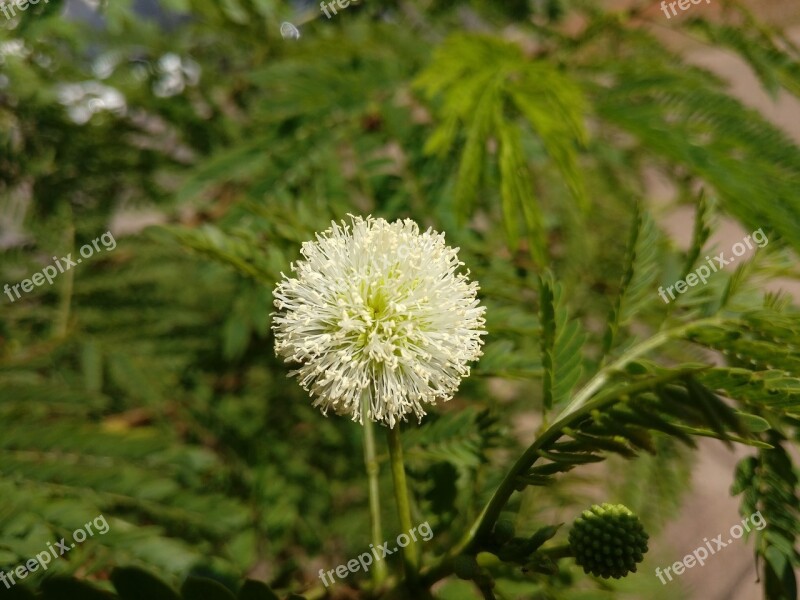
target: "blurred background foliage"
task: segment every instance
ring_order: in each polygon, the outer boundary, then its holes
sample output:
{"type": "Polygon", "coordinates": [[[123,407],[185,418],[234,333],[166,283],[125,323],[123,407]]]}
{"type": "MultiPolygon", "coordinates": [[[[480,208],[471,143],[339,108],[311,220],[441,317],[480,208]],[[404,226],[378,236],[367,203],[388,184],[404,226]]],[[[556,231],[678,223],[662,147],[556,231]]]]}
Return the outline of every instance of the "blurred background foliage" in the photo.
{"type": "MultiPolygon", "coordinates": [[[[368,547],[367,505],[360,428],[346,420],[321,417],[273,354],[270,336],[271,289],[307,239],[349,213],[411,218],[445,232],[481,286],[490,332],[483,357],[454,400],[409,429],[405,441],[419,522],[429,521],[437,535],[423,549],[429,556],[447,552],[467,528],[533,430],[567,405],[574,387],[661,326],[721,315],[737,320],[693,331],[692,338],[660,350],[664,365],[710,361],[709,348],[728,359],[697,376],[702,384],[727,395],[767,422],[770,447],[751,451],[762,470],[743,463],[735,480],[747,515],[769,496],[775,522],[755,547],[768,564],[767,597],[789,599],[797,553],[797,479],[782,447],[797,444],[800,409],[800,320],[787,295],[764,292],[764,282],[800,276],[800,149],[771,123],[730,96],[721,79],[685,61],[651,32],[662,13],[648,2],[613,11],[596,2],[453,0],[362,1],[326,20],[315,5],[266,0],[117,0],[86,5],[49,0],[0,25],[0,234],[2,283],[16,283],[110,229],[119,243],[13,303],[3,294],[0,344],[0,567],[8,570],[102,512],[112,529],[51,566],[50,571],[107,582],[112,566],[139,565],[175,585],[190,573],[209,575],[234,587],[245,576],[268,581],[275,589],[301,591],[315,585],[317,569],[339,565],[368,547]],[[717,215],[734,216],[748,232],[762,227],[771,242],[753,257],[665,305],[655,290],[687,275],[710,249],[706,244],[717,215]],[[654,222],[646,195],[645,170],[654,169],[677,186],[678,202],[697,206],[697,223],[690,251],[678,250],[654,222]],[[283,20],[299,27],[300,39],[280,37],[283,20]],[[546,272],[560,282],[545,295],[539,277],[546,272]]],[[[654,439],[659,451],[624,466],[616,460],[522,493],[513,505],[518,529],[531,533],[544,524],[570,520],[595,495],[626,501],[655,533],[674,513],[686,488],[693,454],[664,434],[654,439]]],[[[769,92],[800,95],[799,48],[735,1],[723,0],[714,20],[698,9],[679,25],[687,34],[741,54],[769,92]]],[[[600,584],[565,568],[558,576],[533,576],[508,568],[497,580],[503,598],[676,598],[681,583],[665,588],[651,576],[600,584]]],[[[440,598],[477,598],[466,582],[450,581],[436,592],[440,598]]],[[[387,532],[397,531],[390,503],[383,503],[387,532]]],[[[390,498],[388,469],[380,481],[390,498]]]]}

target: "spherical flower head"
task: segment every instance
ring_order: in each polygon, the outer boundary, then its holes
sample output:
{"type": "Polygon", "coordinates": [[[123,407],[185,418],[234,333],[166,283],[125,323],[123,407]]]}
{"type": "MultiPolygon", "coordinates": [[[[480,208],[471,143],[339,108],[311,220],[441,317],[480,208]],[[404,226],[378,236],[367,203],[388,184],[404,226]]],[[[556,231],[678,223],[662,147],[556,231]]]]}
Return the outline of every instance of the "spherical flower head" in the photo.
{"type": "Polygon", "coordinates": [[[637,570],[636,565],[643,560],[643,556],[648,550],[648,537],[638,517],[623,505],[605,503],[601,505],[594,505],[577,518],[569,534],[569,542],[577,564],[583,568],[585,573],[605,578],[613,577],[617,579],[637,570]]]}
{"type": "Polygon", "coordinates": [[[430,230],[421,233],[417,224],[408,219],[390,223],[383,219],[351,216],[350,223],[335,224],[300,249],[303,259],[290,266],[296,277],[284,277],[273,293],[276,312],[273,316],[276,354],[301,365],[292,373],[325,415],[328,409],[362,423],[362,406],[368,402],[368,418],[392,427],[411,412],[421,421],[424,405],[451,399],[462,378],[470,374],[468,363],[481,356],[485,309],[477,301],[478,285],[461,272],[457,250],[446,245],[444,235],[430,230]]]}

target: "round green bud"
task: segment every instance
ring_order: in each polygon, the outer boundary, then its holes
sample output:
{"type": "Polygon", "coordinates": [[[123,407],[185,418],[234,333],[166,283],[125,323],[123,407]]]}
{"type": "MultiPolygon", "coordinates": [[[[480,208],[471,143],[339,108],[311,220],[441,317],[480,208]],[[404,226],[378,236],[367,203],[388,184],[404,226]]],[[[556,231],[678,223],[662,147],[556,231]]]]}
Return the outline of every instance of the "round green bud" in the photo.
{"type": "Polygon", "coordinates": [[[583,568],[585,573],[605,578],[621,578],[632,572],[636,572],[636,564],[642,561],[644,553],[648,550],[647,541],[649,537],[637,516],[623,505],[605,503],[601,505],[593,505],[589,510],[585,510],[575,521],[569,535],[569,543],[577,564],[583,568]]]}
{"type": "Polygon", "coordinates": [[[472,580],[479,576],[481,570],[474,556],[462,554],[453,558],[452,564],[455,575],[461,579],[468,580],[472,580]]]}
{"type": "Polygon", "coordinates": [[[493,531],[494,539],[498,545],[503,545],[510,541],[514,537],[515,529],[513,522],[505,519],[497,522],[494,527],[493,531]]]}

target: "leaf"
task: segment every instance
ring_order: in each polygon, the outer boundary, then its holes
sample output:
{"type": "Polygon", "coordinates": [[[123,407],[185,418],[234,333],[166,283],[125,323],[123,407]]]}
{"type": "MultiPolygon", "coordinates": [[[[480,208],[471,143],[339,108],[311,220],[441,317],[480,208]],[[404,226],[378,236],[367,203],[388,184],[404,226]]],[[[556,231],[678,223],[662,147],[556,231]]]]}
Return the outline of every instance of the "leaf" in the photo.
{"type": "Polygon", "coordinates": [[[552,446],[555,448],[586,449],[586,451],[597,450],[603,450],[615,453],[627,458],[635,458],[637,454],[626,441],[626,438],[619,436],[609,436],[593,435],[578,431],[565,431],[565,433],[575,438],[575,442],[563,442],[552,446]]]}
{"type": "Polygon", "coordinates": [[[711,204],[706,195],[704,190],[701,190],[698,198],[692,239],[689,250],[687,251],[686,260],[681,275],[680,279],[685,280],[687,275],[693,270],[695,264],[711,234],[711,204]]]}
{"type": "Polygon", "coordinates": [[[223,356],[230,361],[239,358],[244,352],[250,340],[251,329],[250,324],[240,313],[233,313],[226,319],[223,329],[223,356]]]}
{"type": "Polygon", "coordinates": [[[262,243],[258,235],[252,231],[243,231],[229,232],[211,225],[205,225],[198,229],[185,229],[174,227],[161,227],[150,230],[150,235],[163,240],[172,239],[179,242],[185,247],[222,264],[226,264],[242,274],[262,283],[272,285],[280,275],[273,270],[267,253],[261,250],[262,243]]]}
{"type": "Polygon", "coordinates": [[[217,581],[211,579],[199,577],[189,577],[184,583],[181,588],[181,592],[183,600],[236,600],[235,595],[217,581]]]}
{"type": "Polygon", "coordinates": [[[87,390],[94,392],[101,392],[103,380],[102,363],[102,356],[95,341],[89,340],[83,346],[81,354],[81,362],[84,378],[84,384],[87,390]]]}
{"type": "Polygon", "coordinates": [[[459,166],[454,194],[455,211],[464,222],[472,210],[474,202],[480,190],[486,149],[486,139],[491,131],[493,108],[493,104],[496,100],[496,88],[489,81],[479,92],[479,102],[476,107],[473,119],[468,129],[465,143],[459,166]]]}
{"type": "Polygon", "coordinates": [[[791,564],[784,554],[779,551],[775,546],[770,546],[765,550],[764,557],[766,562],[765,575],[765,591],[767,600],[797,600],[797,584],[793,569],[791,564]]]}
{"type": "Polygon", "coordinates": [[[561,74],[551,70],[544,63],[537,63],[527,68],[519,89],[512,86],[508,92],[513,102],[530,123],[542,142],[548,154],[559,170],[569,191],[579,208],[585,211],[589,206],[583,178],[578,162],[578,147],[586,143],[587,136],[583,121],[584,99],[579,88],[561,74]],[[554,112],[559,118],[553,119],[554,112]]]}
{"type": "Polygon", "coordinates": [[[121,600],[181,600],[178,595],[164,583],[152,575],[141,569],[133,567],[115,568],[110,577],[115,589],[119,593],[121,600]]]}
{"type": "Polygon", "coordinates": [[[224,13],[231,21],[240,25],[244,25],[249,21],[250,16],[247,10],[240,4],[239,0],[221,0],[221,6],[224,13]]]}
{"type": "Polygon", "coordinates": [[[572,390],[580,378],[582,370],[582,349],[587,337],[580,322],[576,320],[569,320],[561,286],[553,283],[543,276],[540,280],[540,319],[542,330],[541,340],[543,376],[543,404],[545,411],[568,400],[572,390]]]}
{"type": "Polygon", "coordinates": [[[498,113],[495,118],[495,128],[498,133],[500,145],[499,154],[501,203],[509,245],[513,251],[518,245],[518,215],[521,210],[524,216],[528,235],[528,244],[533,260],[541,264],[545,262],[543,216],[535,197],[528,167],[526,163],[518,129],[508,122],[498,113]]]}
{"type": "Polygon", "coordinates": [[[419,428],[406,428],[403,436],[404,452],[410,461],[421,461],[428,463],[443,461],[448,462],[460,470],[475,468],[485,461],[484,451],[495,444],[497,434],[493,418],[486,412],[480,412],[472,409],[428,417],[419,428]]]}
{"type": "Polygon", "coordinates": [[[247,580],[239,591],[238,600],[279,600],[279,597],[263,582],[255,580],[247,580]]]}
{"type": "Polygon", "coordinates": [[[707,183],[717,192],[721,205],[740,220],[746,228],[773,231],[796,250],[800,250],[800,198],[796,193],[800,176],[800,149],[781,131],[756,112],[725,93],[709,71],[687,65],[677,58],[665,60],[664,49],[652,36],[620,26],[613,26],[617,35],[638,46],[638,51],[627,55],[626,59],[602,64],[609,82],[596,90],[593,105],[600,119],[623,130],[637,140],[635,154],[653,156],[684,168],[694,177],[707,183]]]}
{"type": "Polygon", "coordinates": [[[554,462],[577,465],[603,461],[602,457],[589,453],[551,452],[540,450],[537,454],[554,462]]]}
{"type": "Polygon", "coordinates": [[[529,541],[531,552],[535,551],[547,541],[553,538],[561,527],[563,526],[563,522],[559,524],[546,526],[539,529],[530,536],[529,541]]]}
{"type": "Polygon", "coordinates": [[[764,596],[770,600],[796,600],[797,586],[793,568],[800,564],[800,556],[796,549],[796,543],[800,535],[800,496],[798,492],[800,480],[789,455],[783,445],[788,442],[778,432],[771,430],[764,438],[772,448],[759,450],[756,456],[747,457],[737,465],[734,483],[730,493],[741,495],[740,514],[749,518],[755,523],[754,515],[759,515],[762,527],[750,531],[757,538],[754,544],[756,555],[764,560],[764,596]]]}
{"type": "Polygon", "coordinates": [[[461,128],[466,134],[459,164],[454,195],[458,214],[464,220],[474,203],[482,181],[486,181],[489,172],[487,147],[499,143],[497,158],[500,174],[500,197],[507,241],[512,250],[516,248],[519,234],[518,215],[521,208],[531,257],[541,263],[545,253],[542,211],[534,197],[527,157],[522,150],[522,124],[527,123],[559,171],[567,188],[580,207],[585,209],[588,204],[581,171],[578,167],[578,147],[586,142],[586,133],[583,121],[584,99],[580,87],[562,72],[543,60],[532,61],[524,56],[517,45],[486,36],[460,34],[451,36],[436,51],[430,66],[415,80],[415,85],[431,101],[440,100],[441,122],[429,138],[425,148],[426,153],[444,156],[455,146],[461,128]]]}
{"type": "Polygon", "coordinates": [[[656,455],[643,454],[626,464],[623,469],[612,469],[607,486],[607,493],[613,493],[615,498],[639,516],[648,532],[652,535],[658,531],[678,513],[684,497],[691,487],[692,461],[694,455],[671,436],[656,436],[656,455]]]}
{"type": "Polygon", "coordinates": [[[0,596],[5,600],[36,600],[36,597],[32,591],[25,587],[17,585],[8,590],[4,588],[0,592],[0,596]]]}
{"type": "Polygon", "coordinates": [[[709,388],[721,390],[724,394],[753,409],[765,409],[779,413],[800,412],[800,378],[786,375],[785,371],[773,370],[766,371],[718,367],[700,376],[700,380],[709,388]]]}
{"type": "Polygon", "coordinates": [[[432,513],[445,519],[452,518],[457,510],[459,472],[452,464],[445,462],[439,462],[431,465],[422,475],[415,488],[417,496],[428,503],[428,510],[432,513]]]}
{"type": "Polygon", "coordinates": [[[44,579],[41,585],[41,590],[43,594],[44,600],[75,600],[79,598],[81,600],[111,600],[117,596],[101,591],[84,582],[72,578],[56,577],[44,579]]]}
{"type": "Polygon", "coordinates": [[[736,411],[736,415],[738,419],[747,429],[750,433],[759,433],[767,431],[772,428],[766,419],[750,413],[745,413],[740,411],[736,411]]]}
{"type": "Polygon", "coordinates": [[[608,319],[608,325],[603,342],[604,353],[608,353],[612,348],[620,327],[629,323],[639,314],[643,307],[651,302],[654,296],[654,284],[658,271],[658,231],[649,214],[637,203],[635,210],[625,263],[625,267],[617,296],[608,319]]]}
{"type": "Polygon", "coordinates": [[[691,19],[687,25],[693,30],[700,33],[710,42],[720,46],[725,46],[737,52],[750,66],[768,92],[775,99],[781,86],[796,96],[800,96],[800,68],[797,57],[779,48],[773,41],[772,37],[766,33],[764,25],[759,23],[742,7],[734,5],[745,18],[746,27],[735,27],[722,23],[716,23],[700,18],[691,19]]]}

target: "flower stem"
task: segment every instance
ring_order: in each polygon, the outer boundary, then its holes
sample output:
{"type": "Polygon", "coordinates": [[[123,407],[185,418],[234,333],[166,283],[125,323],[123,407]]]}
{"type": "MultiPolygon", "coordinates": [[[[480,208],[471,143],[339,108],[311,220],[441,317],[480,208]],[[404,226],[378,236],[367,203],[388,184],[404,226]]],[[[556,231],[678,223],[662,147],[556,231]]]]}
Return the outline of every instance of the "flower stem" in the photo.
{"type": "Polygon", "coordinates": [[[400,438],[400,425],[387,429],[387,435],[395,492],[395,496],[400,524],[406,535],[410,540],[407,546],[403,548],[403,553],[406,579],[409,585],[413,588],[417,587],[419,567],[419,556],[416,541],[407,534],[413,529],[403,458],[402,444],[400,438]]]}
{"type": "MultiPolygon", "coordinates": [[[[369,416],[369,398],[362,403],[362,415],[364,430],[364,453],[365,465],[369,483],[369,500],[371,520],[371,537],[372,545],[377,548],[383,543],[383,537],[381,523],[379,489],[379,464],[376,457],[375,435],[373,422],[369,416]]],[[[377,588],[385,581],[387,574],[386,562],[377,561],[371,572],[373,584],[377,588]]]]}
{"type": "Polygon", "coordinates": [[[537,552],[553,560],[557,560],[563,558],[573,557],[574,554],[570,545],[568,544],[564,544],[541,549],[537,552]]]}

